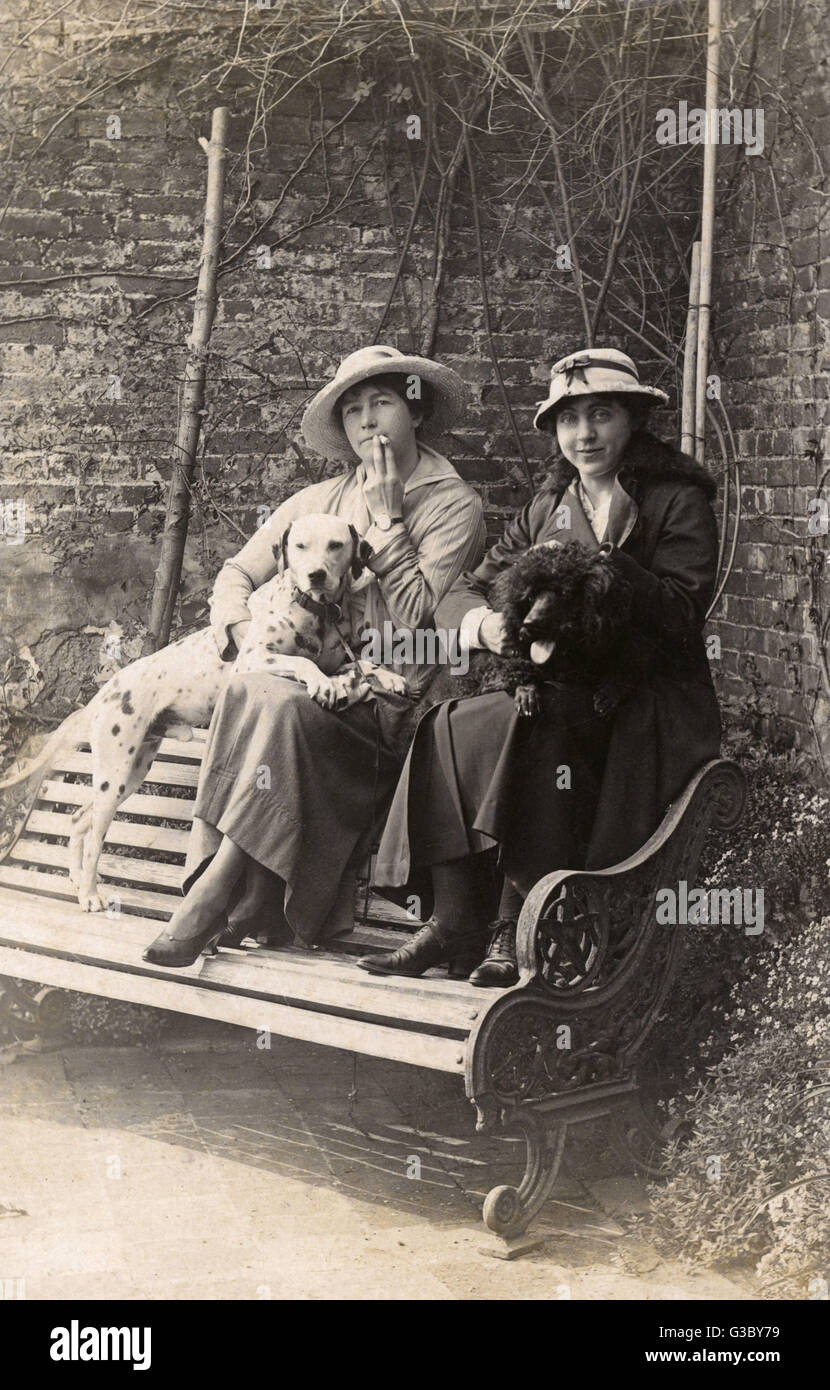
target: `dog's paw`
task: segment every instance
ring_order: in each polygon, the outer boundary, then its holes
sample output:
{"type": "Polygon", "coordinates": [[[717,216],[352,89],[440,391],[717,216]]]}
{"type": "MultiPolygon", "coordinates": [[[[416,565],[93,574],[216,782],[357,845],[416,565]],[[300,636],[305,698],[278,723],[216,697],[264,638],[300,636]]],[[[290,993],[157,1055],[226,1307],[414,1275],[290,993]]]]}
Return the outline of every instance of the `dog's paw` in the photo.
{"type": "Polygon", "coordinates": [[[541,704],[538,690],[535,686],[527,685],[521,685],[516,688],[514,699],[515,709],[519,715],[530,717],[540,714],[541,704]]]}
{"type": "Polygon", "coordinates": [[[304,683],[312,699],[326,709],[332,709],[336,706],[340,692],[335,682],[321,673],[304,677],[304,683]]]}
{"type": "Polygon", "coordinates": [[[409,694],[409,687],[405,678],[400,674],[382,667],[375,667],[368,674],[370,681],[384,691],[395,694],[404,696],[409,694]]]}
{"type": "Polygon", "coordinates": [[[336,691],[335,710],[342,710],[366,699],[371,692],[371,688],[367,680],[361,676],[357,670],[352,670],[343,673],[339,673],[331,679],[336,691]]]}
{"type": "Polygon", "coordinates": [[[165,737],[185,742],[193,741],[194,737],[193,726],[189,724],[174,724],[165,727],[165,737]]]}
{"type": "Polygon", "coordinates": [[[80,907],[83,912],[90,913],[102,912],[107,909],[108,903],[104,899],[98,889],[87,891],[78,890],[78,899],[80,907]]]}

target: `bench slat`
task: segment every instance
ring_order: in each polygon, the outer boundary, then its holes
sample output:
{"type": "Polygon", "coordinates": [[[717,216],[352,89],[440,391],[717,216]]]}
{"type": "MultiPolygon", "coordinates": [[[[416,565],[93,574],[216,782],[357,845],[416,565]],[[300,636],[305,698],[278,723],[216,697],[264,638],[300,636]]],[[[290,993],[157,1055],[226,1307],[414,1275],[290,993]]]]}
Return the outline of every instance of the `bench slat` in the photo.
{"type": "MultiPolygon", "coordinates": [[[[101,877],[125,879],[132,887],[159,885],[179,889],[184,877],[184,866],[158,863],[154,860],[113,855],[104,853],[99,862],[99,873],[101,877]]],[[[55,866],[68,869],[69,859],[68,846],[61,846],[37,840],[24,834],[9,851],[8,859],[17,862],[55,866]]]]}
{"type": "Polygon", "coordinates": [[[412,933],[411,928],[408,933],[402,932],[400,928],[390,925],[382,921],[363,923],[362,918],[356,919],[353,931],[347,936],[339,937],[334,949],[338,951],[343,950],[352,954],[365,953],[366,949],[376,949],[397,950],[412,933]]]}
{"type": "Polygon", "coordinates": [[[159,755],[171,756],[185,759],[193,757],[201,760],[208,734],[208,729],[193,729],[194,736],[193,740],[182,740],[170,738],[163,738],[158,751],[159,755]]]}
{"type": "MultiPolygon", "coordinates": [[[[371,920],[387,922],[396,925],[401,929],[412,931],[418,930],[423,924],[409,915],[406,910],[393,902],[380,896],[372,890],[369,897],[368,914],[371,920]]],[[[358,910],[362,913],[365,896],[365,885],[358,894],[358,910]]]]}
{"type": "MultiPolygon", "coordinates": [[[[181,821],[189,826],[193,817],[193,801],[175,797],[135,793],[126,799],[119,808],[118,815],[131,814],[181,821]]],[[[69,805],[74,807],[88,804],[92,794],[91,786],[87,784],[59,782],[50,780],[42,784],[38,792],[38,800],[50,803],[69,805]]],[[[71,813],[54,813],[67,815],[71,813]]]]}
{"type": "MultiPolygon", "coordinates": [[[[336,985],[344,997],[378,1000],[375,1012],[390,1016],[416,1019],[423,1016],[428,1021],[439,1022],[439,1017],[432,1017],[432,1006],[439,997],[443,1002],[442,1007],[452,1010],[456,1021],[452,1026],[469,1028],[480,1011],[483,996],[472,992],[466,981],[453,981],[442,973],[413,978],[395,977],[391,980],[358,970],[354,963],[354,957],[339,950],[316,950],[312,952],[290,947],[274,950],[251,943],[242,950],[247,977],[253,978],[261,971],[273,981],[282,981],[287,993],[290,981],[302,980],[302,997],[317,998],[312,992],[320,980],[327,989],[336,985]],[[427,1010],[426,1014],[410,1012],[410,1001],[402,1014],[400,1000],[417,1001],[419,1010],[427,1010]]],[[[238,978],[234,966],[234,974],[227,977],[229,984],[238,978]]],[[[227,955],[228,960],[239,961],[240,955],[227,955]]],[[[495,992],[488,991],[488,1003],[495,997],[495,992]]],[[[440,1020],[448,1023],[448,1014],[440,1020]]]]}
{"type": "MultiPolygon", "coordinates": [[[[7,860],[0,864],[0,882],[70,901],[76,900],[76,893],[66,874],[47,874],[38,872],[36,865],[68,869],[67,847],[29,840],[24,835],[13,848],[7,860]]],[[[157,865],[151,860],[127,858],[104,854],[101,859],[102,877],[136,878],[136,882],[153,882],[161,886],[179,890],[184,870],[175,865],[157,865]],[[161,876],[155,873],[155,869],[170,869],[172,874],[161,876]]],[[[403,935],[413,932],[413,924],[408,920],[404,923],[389,923],[382,917],[372,917],[366,925],[359,919],[351,936],[342,940],[355,947],[398,949],[403,935]]],[[[165,910],[168,918],[178,897],[135,887],[127,888],[106,883],[106,887],[120,895],[122,904],[155,910],[165,910]]]]}
{"type": "MultiPolygon", "coordinates": [[[[168,827],[113,821],[105,838],[105,844],[120,844],[186,854],[189,840],[189,831],[175,829],[168,827]]],[[[35,809],[31,814],[27,823],[27,831],[46,834],[67,836],[71,829],[67,816],[35,809]]]]}
{"type": "MultiPolygon", "coordinates": [[[[244,950],[221,950],[215,957],[203,957],[187,970],[169,970],[144,964],[140,953],[157,932],[159,923],[136,917],[107,918],[105,914],[83,914],[77,906],[28,900],[7,890],[0,890],[0,938],[5,944],[67,957],[97,967],[112,967],[163,981],[172,978],[194,979],[235,994],[266,997],[289,1006],[372,1016],[390,1027],[416,1025],[467,1035],[478,1011],[470,997],[460,998],[453,982],[441,979],[400,982],[400,989],[357,970],[348,958],[288,948],[276,952],[254,946],[244,950]]],[[[259,999],[252,1000],[252,1021],[259,999]]]]}
{"type": "MultiPolygon", "coordinates": [[[[208,733],[208,729],[194,730],[194,739],[188,740],[163,737],[157,751],[156,757],[169,757],[186,760],[193,759],[200,761],[203,756],[208,733]]],[[[89,743],[83,742],[82,751],[85,756],[90,757],[89,743]]]]}
{"type": "MultiPolygon", "coordinates": [[[[51,874],[7,861],[0,865],[0,885],[64,902],[77,904],[77,893],[64,872],[51,874]]],[[[168,920],[180,899],[177,894],[152,891],[106,884],[112,895],[118,896],[122,910],[150,914],[160,919],[168,920]]],[[[401,942],[401,932],[379,925],[357,923],[350,936],[339,938],[334,949],[350,955],[361,954],[368,949],[397,949],[401,942]]],[[[93,921],[97,914],[89,914],[89,920],[93,921]]]]}
{"type": "MultiPolygon", "coordinates": [[[[65,873],[50,874],[7,862],[0,864],[0,885],[57,900],[77,904],[77,893],[65,873]]],[[[123,909],[136,909],[143,913],[152,913],[168,921],[180,898],[176,895],[111,885],[105,885],[112,895],[117,895],[123,909]]]]}
{"type": "MultiPolygon", "coordinates": [[[[200,769],[200,762],[185,763],[176,761],[164,762],[157,758],[147,773],[145,781],[153,783],[159,783],[182,787],[197,787],[200,769]]],[[[54,770],[60,772],[73,772],[91,774],[91,756],[89,752],[74,751],[64,754],[56,764],[54,770]]]]}
{"type": "MultiPolygon", "coordinates": [[[[0,887],[12,888],[56,902],[65,902],[75,906],[79,903],[74,888],[65,873],[41,873],[30,867],[14,865],[7,860],[0,868],[0,887]]],[[[325,960],[360,955],[367,951],[396,951],[400,944],[400,931],[390,930],[381,924],[356,923],[355,929],[346,937],[339,937],[326,951],[314,956],[317,965],[324,968],[325,960]]],[[[151,915],[159,922],[168,922],[179,900],[178,895],[170,892],[154,892],[140,888],[123,888],[119,885],[107,884],[110,895],[117,895],[124,917],[151,915]]],[[[463,981],[444,980],[445,987],[464,998],[463,981]]],[[[90,924],[89,930],[95,932],[95,925],[101,914],[85,912],[85,921],[90,924]]],[[[417,981],[406,981],[417,991],[417,981]]],[[[104,912],[103,922],[110,921],[104,912]]]]}
{"type": "MultiPolygon", "coordinates": [[[[65,873],[48,873],[6,862],[0,866],[0,885],[36,896],[77,906],[77,894],[65,873]]],[[[107,884],[111,898],[117,896],[121,909],[126,916],[151,914],[158,920],[168,921],[180,899],[179,894],[148,891],[107,884]]],[[[384,928],[359,924],[350,935],[339,938],[330,948],[335,955],[355,956],[370,950],[393,950],[400,946],[401,934],[384,928]]],[[[99,919],[100,914],[85,914],[85,920],[92,924],[99,919]]]]}
{"type": "Polygon", "coordinates": [[[163,981],[150,977],[139,977],[126,972],[33,954],[22,949],[0,945],[0,974],[190,1014],[253,1028],[269,1028],[273,1034],[330,1046],[353,1052],[388,1059],[445,1072],[464,1073],[464,1042],[335,1016],[209,990],[178,978],[163,981]]]}

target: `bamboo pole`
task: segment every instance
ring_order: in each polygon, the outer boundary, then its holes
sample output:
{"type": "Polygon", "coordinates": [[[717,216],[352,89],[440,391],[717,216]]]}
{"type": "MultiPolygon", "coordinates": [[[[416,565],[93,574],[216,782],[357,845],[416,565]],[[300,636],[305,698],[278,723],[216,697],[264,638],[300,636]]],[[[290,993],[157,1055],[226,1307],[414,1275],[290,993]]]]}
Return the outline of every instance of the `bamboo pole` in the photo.
{"type": "Polygon", "coordinates": [[[204,405],[207,355],[217,304],[217,269],[222,226],[226,150],[229,116],[228,107],[213,109],[210,142],[201,137],[199,143],[207,155],[207,184],[202,251],[191,333],[187,343],[187,353],[166,515],[154,585],[145,651],[156,651],[168,642],[177,593],[180,581],[189,520],[191,488],[204,405]]]}
{"type": "Polygon", "coordinates": [[[705,110],[706,114],[706,139],[704,147],[703,187],[702,196],[699,311],[698,315],[695,408],[695,457],[703,463],[705,449],[706,392],[711,304],[716,163],[716,147],[713,137],[714,112],[717,108],[721,29],[721,0],[709,0],[705,110]]]}
{"type": "Polygon", "coordinates": [[[695,241],[692,248],[689,295],[686,325],[682,395],[681,448],[684,452],[695,453],[695,405],[697,342],[700,290],[700,241],[695,241]]]}

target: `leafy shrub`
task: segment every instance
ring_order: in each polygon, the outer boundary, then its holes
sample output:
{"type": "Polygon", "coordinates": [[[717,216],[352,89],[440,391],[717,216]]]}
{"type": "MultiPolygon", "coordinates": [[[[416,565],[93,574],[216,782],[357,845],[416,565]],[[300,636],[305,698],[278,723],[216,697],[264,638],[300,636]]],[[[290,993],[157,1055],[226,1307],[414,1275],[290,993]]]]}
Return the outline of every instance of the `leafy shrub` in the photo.
{"type": "Polygon", "coordinates": [[[830,790],[816,790],[810,779],[811,767],[802,753],[773,753],[763,746],[745,749],[739,759],[748,783],[747,809],[742,823],[728,834],[726,848],[722,848],[723,836],[711,837],[700,868],[708,887],[764,887],[766,929],[772,927],[776,941],[803,920],[830,912],[830,790]]]}
{"type": "Polygon", "coordinates": [[[787,941],[796,941],[811,920],[819,920],[830,912],[830,792],[813,788],[806,779],[809,769],[803,757],[792,752],[771,752],[768,748],[740,745],[727,751],[737,755],[748,783],[747,808],[742,822],[726,836],[714,833],[705,845],[696,884],[707,889],[743,888],[764,891],[764,930],[760,936],[747,935],[741,926],[693,924],[680,928],[686,934],[683,962],[666,1009],[653,1034],[649,1050],[659,1060],[664,1081],[670,1086],[701,1067],[704,1057],[711,1066],[730,1047],[728,1030],[722,1025],[734,982],[751,978],[787,941]]]}
{"type": "Polygon", "coordinates": [[[154,1042],[164,1033],[173,1015],[165,1010],[58,988],[47,988],[27,980],[0,979],[0,1046],[40,1037],[59,1042],[67,1040],[90,1045],[134,1044],[154,1042]]]}
{"type": "Polygon", "coordinates": [[[830,1020],[830,915],[794,936],[734,983],[721,1028],[703,1043],[703,1058],[716,1059],[693,1093],[668,1108],[686,1106],[694,1127],[690,1140],[669,1147],[670,1182],[654,1189],[648,1233],[661,1250],[716,1265],[752,1256],[765,1291],[776,1297],[814,1298],[822,1280],[830,1281],[830,1020]],[[723,1056],[723,1034],[731,1050],[723,1056]]]}
{"type": "Polygon", "coordinates": [[[73,1041],[85,1044],[131,1044],[153,1042],[160,1038],[168,1025],[171,1017],[170,1012],[128,1002],[82,993],[66,991],[66,1032],[73,1041]]]}

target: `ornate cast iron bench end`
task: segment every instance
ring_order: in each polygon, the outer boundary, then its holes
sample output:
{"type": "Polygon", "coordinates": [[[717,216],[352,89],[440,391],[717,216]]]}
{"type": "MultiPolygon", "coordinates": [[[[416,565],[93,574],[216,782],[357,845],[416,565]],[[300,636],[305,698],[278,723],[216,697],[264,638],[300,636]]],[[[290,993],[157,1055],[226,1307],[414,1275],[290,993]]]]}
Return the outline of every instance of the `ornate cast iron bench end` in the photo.
{"type": "Polygon", "coordinates": [[[494,1187],[484,1204],[484,1219],[489,1229],[509,1239],[523,1231],[550,1193],[557,1175],[568,1125],[585,1120],[614,1115],[636,1098],[635,1059],[667,999],[681,953],[683,926],[665,926],[657,921],[656,893],[685,881],[692,887],[704,841],[710,827],[726,830],[739,822],[745,801],[745,778],[735,763],[717,759],[704,766],[665,815],[657,831],[637,853],[618,865],[595,871],[558,871],[538,881],[525,903],[518,925],[519,984],[501,993],[476,1024],[467,1049],[467,1093],[477,1109],[479,1131],[501,1127],[522,1132],[528,1149],[525,1175],[517,1187],[494,1187]]]}

